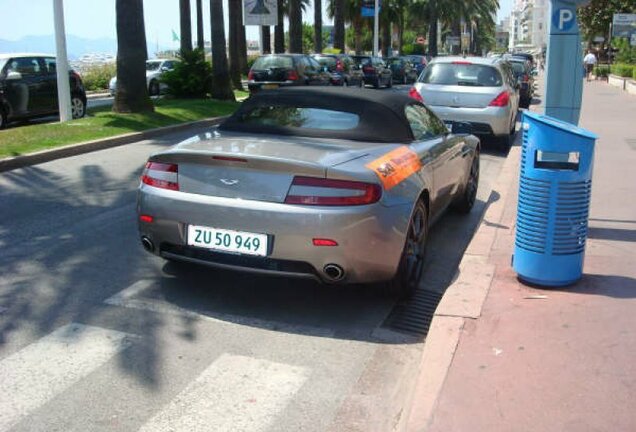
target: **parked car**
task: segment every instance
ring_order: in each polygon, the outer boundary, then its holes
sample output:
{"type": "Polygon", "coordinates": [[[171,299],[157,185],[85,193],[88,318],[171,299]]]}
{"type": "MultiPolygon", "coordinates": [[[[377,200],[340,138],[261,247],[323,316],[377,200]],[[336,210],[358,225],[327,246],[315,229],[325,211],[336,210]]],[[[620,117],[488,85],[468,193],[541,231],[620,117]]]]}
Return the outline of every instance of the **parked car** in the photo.
{"type": "MultiPolygon", "coordinates": [[[[56,59],[54,55],[40,54],[0,54],[0,129],[4,128],[6,124],[12,121],[53,115],[58,113],[58,100],[56,59]]],[[[72,69],[69,72],[69,77],[71,96],[71,112],[73,118],[79,118],[84,116],[86,112],[86,93],[80,75],[72,69]]]]}
{"type": "Polygon", "coordinates": [[[532,67],[534,68],[535,66],[535,62],[534,57],[532,54],[525,52],[514,52],[512,55],[516,57],[522,57],[529,61],[532,67]]]}
{"type": "Polygon", "coordinates": [[[501,150],[507,150],[511,145],[515,130],[517,112],[519,104],[518,86],[510,65],[504,60],[496,58],[466,57],[444,57],[434,59],[427,67],[414,86],[426,105],[448,124],[458,121],[471,123],[474,134],[495,137],[501,150]]]}
{"type": "Polygon", "coordinates": [[[351,86],[360,87],[364,85],[363,79],[364,77],[361,70],[349,55],[343,54],[316,54],[312,57],[324,68],[325,66],[330,74],[330,81],[332,85],[341,86],[351,86]]]}
{"type": "Polygon", "coordinates": [[[404,58],[400,57],[391,57],[386,60],[386,63],[392,73],[393,81],[403,84],[413,83],[417,80],[418,76],[417,72],[415,68],[409,61],[404,58]]]}
{"type": "Polygon", "coordinates": [[[420,55],[408,55],[404,57],[413,64],[416,69],[417,74],[418,78],[419,76],[428,64],[428,60],[427,60],[426,56],[420,55]]]}
{"type": "Polygon", "coordinates": [[[271,54],[258,57],[249,72],[248,77],[248,88],[252,94],[260,90],[268,90],[291,86],[323,86],[330,85],[331,74],[312,57],[304,54],[271,54]]]}
{"type": "Polygon", "coordinates": [[[524,58],[514,56],[506,59],[511,64],[514,75],[519,85],[519,91],[520,101],[519,106],[523,108],[528,108],[532,100],[534,93],[534,73],[530,62],[524,58]]]}
{"type": "Polygon", "coordinates": [[[352,56],[353,59],[361,69],[364,75],[364,83],[378,88],[381,86],[392,87],[392,73],[390,69],[381,58],[370,56],[352,56]]]}
{"type": "MultiPolygon", "coordinates": [[[[402,295],[412,294],[421,278],[430,223],[450,205],[463,212],[469,212],[474,203],[479,180],[479,140],[471,135],[450,133],[441,120],[422,104],[400,93],[361,91],[357,89],[296,87],[256,93],[246,100],[235,113],[210,134],[200,135],[150,156],[143,172],[138,194],[139,235],[145,250],[167,259],[239,271],[312,279],[327,283],[367,283],[386,282],[389,288],[402,295]]],[[[468,125],[456,124],[456,132],[467,132],[468,125]]]]}
{"type": "MultiPolygon", "coordinates": [[[[161,82],[161,75],[166,72],[174,69],[174,65],[179,61],[172,59],[154,59],[146,61],[146,81],[148,88],[148,92],[150,96],[154,96],[159,95],[167,90],[167,85],[161,82]]],[[[117,90],[117,77],[112,77],[109,84],[109,89],[111,96],[114,96],[117,90]]]]}

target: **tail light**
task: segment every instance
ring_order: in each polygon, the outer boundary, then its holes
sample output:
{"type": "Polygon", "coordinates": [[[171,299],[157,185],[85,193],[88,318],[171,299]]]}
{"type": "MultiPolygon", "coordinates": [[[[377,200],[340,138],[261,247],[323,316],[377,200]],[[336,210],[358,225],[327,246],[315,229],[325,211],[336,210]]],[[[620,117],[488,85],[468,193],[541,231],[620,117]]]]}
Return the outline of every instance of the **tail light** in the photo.
{"type": "Polygon", "coordinates": [[[422,96],[417,90],[414,86],[409,89],[408,96],[422,103],[424,103],[424,100],[422,96]]]}
{"type": "Polygon", "coordinates": [[[529,77],[528,74],[524,74],[522,77],[522,82],[527,83],[529,81],[529,77]]]}
{"type": "Polygon", "coordinates": [[[336,63],[336,71],[343,72],[344,70],[344,66],[341,60],[337,60],[336,63]]]}
{"type": "Polygon", "coordinates": [[[509,104],[510,96],[508,92],[509,91],[503,91],[495,98],[490,102],[489,106],[498,107],[504,107],[508,105],[509,104]]]}
{"type": "Polygon", "coordinates": [[[253,71],[250,70],[248,73],[248,79],[249,81],[253,81],[254,79],[254,75],[253,71]]]}
{"type": "Polygon", "coordinates": [[[352,181],[338,180],[308,177],[300,177],[296,176],[293,180],[292,184],[285,200],[287,204],[315,205],[322,206],[347,206],[371,204],[380,200],[382,194],[382,190],[379,184],[352,181]]]}
{"type": "Polygon", "coordinates": [[[299,77],[298,73],[294,70],[289,70],[288,72],[287,70],[286,78],[287,80],[296,81],[300,78],[299,77]]]}
{"type": "Polygon", "coordinates": [[[178,177],[178,165],[172,164],[148,161],[146,165],[141,178],[142,183],[153,187],[177,191],[179,190],[178,177]]]}
{"type": "Polygon", "coordinates": [[[375,68],[373,66],[369,65],[364,65],[362,69],[364,73],[373,73],[375,72],[375,68]]]}

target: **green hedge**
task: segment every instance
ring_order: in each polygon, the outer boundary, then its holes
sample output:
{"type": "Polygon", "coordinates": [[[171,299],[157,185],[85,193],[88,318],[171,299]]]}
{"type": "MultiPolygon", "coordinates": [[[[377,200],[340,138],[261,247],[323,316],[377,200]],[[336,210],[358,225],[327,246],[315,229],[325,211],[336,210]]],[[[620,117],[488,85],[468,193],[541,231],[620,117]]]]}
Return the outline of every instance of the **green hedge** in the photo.
{"type": "Polygon", "coordinates": [[[635,66],[634,65],[624,64],[616,64],[611,66],[611,73],[618,76],[623,77],[631,78],[633,76],[633,72],[635,68],[635,66]]]}
{"type": "Polygon", "coordinates": [[[82,76],[82,80],[86,90],[90,91],[103,90],[108,89],[109,82],[112,77],[116,76],[116,63],[106,63],[108,64],[94,65],[82,70],[81,74],[82,76]]]}
{"type": "Polygon", "coordinates": [[[598,77],[603,77],[603,78],[608,76],[610,72],[610,66],[608,65],[597,65],[594,69],[594,75],[598,77]]]}
{"type": "Polygon", "coordinates": [[[632,77],[635,81],[636,79],[636,67],[633,68],[632,77]]]}

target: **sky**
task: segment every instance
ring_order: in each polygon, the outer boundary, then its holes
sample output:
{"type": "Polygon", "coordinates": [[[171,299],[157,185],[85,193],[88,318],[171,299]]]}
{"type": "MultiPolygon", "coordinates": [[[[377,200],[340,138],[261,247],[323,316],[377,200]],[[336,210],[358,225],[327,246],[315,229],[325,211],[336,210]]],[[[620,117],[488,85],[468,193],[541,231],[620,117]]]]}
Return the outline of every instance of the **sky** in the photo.
{"type": "MultiPolygon", "coordinates": [[[[53,0],[0,0],[0,11],[2,11],[2,25],[0,25],[0,39],[15,40],[28,35],[53,35],[53,0]]],[[[115,0],[64,0],[66,33],[80,37],[94,39],[106,37],[116,39],[115,20],[115,0]]],[[[177,48],[177,42],[172,42],[172,30],[179,34],[179,0],[144,0],[145,25],[148,43],[177,48]]],[[[205,39],[210,40],[209,0],[203,0],[205,39]]],[[[500,9],[498,13],[498,22],[510,13],[512,0],[500,0],[500,9]]],[[[247,26],[247,39],[258,40],[258,27],[247,26]]],[[[191,0],[193,31],[193,39],[196,34],[196,1],[191,0]]],[[[304,22],[313,23],[313,13],[310,7],[308,13],[303,16],[304,22]]],[[[227,0],[224,3],[225,23],[227,29],[227,0]]],[[[332,23],[324,12],[323,24],[327,25],[332,23]]]]}

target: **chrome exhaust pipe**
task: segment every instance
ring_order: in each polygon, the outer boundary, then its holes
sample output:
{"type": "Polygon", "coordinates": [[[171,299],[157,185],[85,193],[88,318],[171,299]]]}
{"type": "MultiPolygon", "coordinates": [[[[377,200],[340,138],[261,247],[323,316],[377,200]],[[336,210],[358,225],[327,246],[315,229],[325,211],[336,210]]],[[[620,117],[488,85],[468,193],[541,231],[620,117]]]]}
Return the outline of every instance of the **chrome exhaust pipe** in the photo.
{"type": "Polygon", "coordinates": [[[154,245],[152,241],[147,237],[146,236],[142,236],[141,239],[142,245],[146,251],[151,252],[151,253],[154,252],[154,245]]]}
{"type": "Polygon", "coordinates": [[[345,273],[343,268],[336,264],[328,264],[324,266],[323,271],[327,278],[331,281],[336,282],[341,281],[345,277],[345,273]]]}

